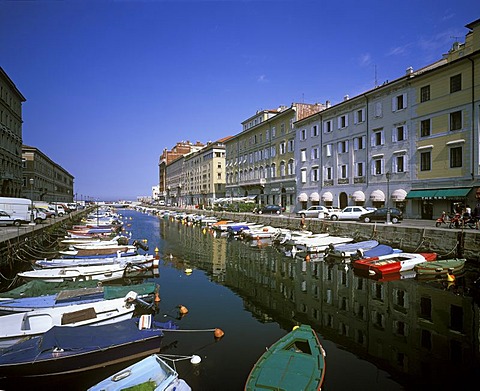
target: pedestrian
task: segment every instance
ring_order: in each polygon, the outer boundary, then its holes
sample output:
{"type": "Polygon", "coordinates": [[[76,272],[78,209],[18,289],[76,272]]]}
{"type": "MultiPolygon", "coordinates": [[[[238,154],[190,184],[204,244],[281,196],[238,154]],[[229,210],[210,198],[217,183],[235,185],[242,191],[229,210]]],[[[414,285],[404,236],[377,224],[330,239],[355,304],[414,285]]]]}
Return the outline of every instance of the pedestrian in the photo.
{"type": "Polygon", "coordinates": [[[475,220],[476,229],[478,230],[480,227],[480,187],[477,187],[476,192],[476,204],[474,210],[473,208],[472,216],[475,220]]]}

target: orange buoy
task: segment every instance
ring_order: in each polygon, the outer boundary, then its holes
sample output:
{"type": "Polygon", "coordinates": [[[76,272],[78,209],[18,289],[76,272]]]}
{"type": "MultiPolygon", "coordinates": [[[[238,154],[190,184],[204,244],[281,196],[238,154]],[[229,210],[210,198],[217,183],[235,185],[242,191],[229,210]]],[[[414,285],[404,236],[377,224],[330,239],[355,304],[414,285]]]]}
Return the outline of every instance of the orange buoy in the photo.
{"type": "Polygon", "coordinates": [[[179,305],[178,307],[179,309],[179,313],[183,315],[188,313],[188,309],[184,306],[183,305],[179,305]]]}
{"type": "Polygon", "coordinates": [[[157,303],[161,301],[161,299],[160,299],[158,291],[154,293],[156,294],[155,295],[154,302],[155,302],[157,303]]]}
{"type": "Polygon", "coordinates": [[[456,278],[453,274],[454,273],[451,272],[447,273],[447,281],[450,282],[454,282],[456,278]]]}
{"type": "Polygon", "coordinates": [[[223,337],[224,335],[224,334],[223,330],[219,329],[220,328],[215,328],[214,333],[215,338],[217,338],[218,339],[223,337]]]}

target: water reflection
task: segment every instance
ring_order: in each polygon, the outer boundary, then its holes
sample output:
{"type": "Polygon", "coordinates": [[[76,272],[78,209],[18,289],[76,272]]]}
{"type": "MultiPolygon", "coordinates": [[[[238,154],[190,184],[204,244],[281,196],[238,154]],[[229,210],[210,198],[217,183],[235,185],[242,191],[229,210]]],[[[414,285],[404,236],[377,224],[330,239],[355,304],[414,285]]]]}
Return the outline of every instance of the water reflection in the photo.
{"type": "MultiPolygon", "coordinates": [[[[326,339],[385,370],[393,377],[413,388],[420,384],[437,385],[441,388],[457,383],[459,378],[474,377],[474,370],[479,367],[479,314],[478,305],[471,295],[474,281],[478,278],[478,270],[467,265],[467,271],[452,285],[438,280],[420,280],[402,277],[389,281],[379,281],[355,274],[349,264],[321,259],[306,260],[300,257],[289,257],[272,246],[251,246],[247,243],[213,234],[210,230],[169,219],[160,219],[160,237],[172,248],[181,249],[182,257],[188,253],[188,261],[178,260],[175,265],[180,268],[191,267],[205,270],[212,281],[222,284],[242,297],[245,308],[260,322],[277,322],[287,328],[294,322],[311,324],[326,339]]],[[[327,349],[327,361],[332,360],[327,349]]]]}

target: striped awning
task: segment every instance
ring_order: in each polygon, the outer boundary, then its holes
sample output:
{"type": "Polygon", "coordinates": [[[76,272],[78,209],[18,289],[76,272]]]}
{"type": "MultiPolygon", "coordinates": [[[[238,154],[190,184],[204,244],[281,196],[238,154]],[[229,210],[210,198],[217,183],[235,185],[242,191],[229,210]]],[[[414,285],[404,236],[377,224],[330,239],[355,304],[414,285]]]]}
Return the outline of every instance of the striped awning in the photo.
{"type": "Polygon", "coordinates": [[[320,197],[318,193],[316,192],[312,192],[314,193],[310,194],[310,200],[316,202],[320,200],[320,197]]]}
{"type": "Polygon", "coordinates": [[[306,193],[300,193],[298,196],[298,201],[302,202],[306,202],[308,201],[308,197],[306,193]]]}
{"type": "Polygon", "coordinates": [[[401,189],[397,189],[393,191],[391,195],[391,198],[396,201],[404,201],[407,195],[407,193],[405,190],[401,189]]]}
{"type": "Polygon", "coordinates": [[[376,201],[380,201],[378,202],[385,201],[385,195],[383,192],[383,191],[377,189],[372,192],[370,196],[370,199],[375,202],[376,201]]]}
{"type": "Polygon", "coordinates": [[[352,194],[352,198],[354,201],[361,202],[365,201],[365,194],[361,191],[356,191],[352,194]]]}
{"type": "Polygon", "coordinates": [[[332,193],[327,191],[328,192],[323,193],[322,198],[323,201],[331,202],[333,201],[333,197],[332,193]]]}

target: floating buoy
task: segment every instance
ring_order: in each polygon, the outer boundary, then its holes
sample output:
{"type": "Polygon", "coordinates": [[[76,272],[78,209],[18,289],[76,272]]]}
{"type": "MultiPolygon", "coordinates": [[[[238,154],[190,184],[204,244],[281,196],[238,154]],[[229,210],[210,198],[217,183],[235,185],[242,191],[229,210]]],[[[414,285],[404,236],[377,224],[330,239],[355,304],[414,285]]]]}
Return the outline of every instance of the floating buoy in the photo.
{"type": "Polygon", "coordinates": [[[185,273],[188,274],[190,274],[194,271],[190,268],[186,268],[188,269],[185,269],[185,273]]]}
{"type": "Polygon", "coordinates": [[[155,292],[155,296],[154,301],[155,302],[157,303],[161,301],[161,300],[159,296],[158,292],[159,291],[155,292]]]}
{"type": "Polygon", "coordinates": [[[170,256],[170,259],[173,259],[173,254],[170,254],[169,258],[170,256]]]}
{"type": "Polygon", "coordinates": [[[142,242],[147,243],[148,241],[148,239],[142,239],[142,242]]]}
{"type": "Polygon", "coordinates": [[[293,327],[292,330],[292,331],[297,329],[300,327],[297,325],[293,327]]]}
{"type": "Polygon", "coordinates": [[[156,247],[154,251],[156,252],[154,253],[158,253],[159,251],[158,247],[156,247]]]}
{"type": "Polygon", "coordinates": [[[454,273],[449,272],[447,275],[447,280],[448,282],[452,282],[455,281],[456,277],[452,274],[454,273]]]}
{"type": "Polygon", "coordinates": [[[200,356],[196,355],[193,355],[190,360],[191,363],[194,364],[198,364],[202,361],[201,360],[200,356]]]}
{"type": "Polygon", "coordinates": [[[220,329],[219,328],[215,328],[214,333],[215,338],[222,338],[224,336],[224,332],[220,329]]]}
{"type": "Polygon", "coordinates": [[[179,305],[179,313],[183,315],[188,313],[188,309],[184,306],[183,305],[179,305]]]}

